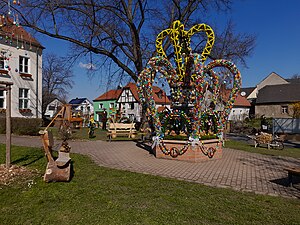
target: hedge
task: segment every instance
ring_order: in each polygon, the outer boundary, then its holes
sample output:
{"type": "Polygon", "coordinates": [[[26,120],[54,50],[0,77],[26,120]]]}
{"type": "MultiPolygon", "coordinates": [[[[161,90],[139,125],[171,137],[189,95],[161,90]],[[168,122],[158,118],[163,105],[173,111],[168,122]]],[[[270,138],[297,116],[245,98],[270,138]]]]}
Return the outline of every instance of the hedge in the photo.
{"type": "MultiPolygon", "coordinates": [[[[30,118],[26,118],[12,117],[11,120],[12,133],[18,135],[32,135],[30,136],[38,135],[38,133],[42,125],[42,119],[30,118]]],[[[5,134],[6,132],[6,118],[4,117],[0,117],[0,134],[5,134]]]]}

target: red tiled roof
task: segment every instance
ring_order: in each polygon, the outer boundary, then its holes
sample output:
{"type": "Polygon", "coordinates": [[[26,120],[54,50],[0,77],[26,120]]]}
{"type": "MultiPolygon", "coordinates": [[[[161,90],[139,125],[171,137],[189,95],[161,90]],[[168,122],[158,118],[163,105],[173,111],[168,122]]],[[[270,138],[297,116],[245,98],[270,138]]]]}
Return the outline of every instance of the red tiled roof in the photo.
{"type": "Polygon", "coordinates": [[[115,90],[110,90],[107,92],[101,95],[94,100],[95,101],[110,100],[117,100],[122,91],[122,89],[119,89],[115,90]]]}
{"type": "Polygon", "coordinates": [[[12,18],[5,18],[5,19],[1,17],[0,20],[0,24],[2,25],[4,24],[4,20],[6,21],[6,25],[0,28],[0,35],[7,35],[8,37],[13,39],[13,41],[18,41],[20,44],[21,46],[21,43],[26,42],[27,45],[32,45],[44,48],[37,40],[33,37],[21,26],[16,26],[13,22],[12,18]]]}
{"type": "MultiPolygon", "coordinates": [[[[160,88],[156,86],[153,86],[153,93],[154,93],[153,97],[156,103],[159,104],[170,104],[171,102],[170,100],[164,91],[160,88]],[[156,94],[160,92],[160,90],[162,94],[161,95],[162,98],[158,98],[160,97],[156,94]]],[[[137,87],[135,83],[130,82],[123,88],[129,88],[131,91],[134,97],[137,101],[140,101],[138,94],[138,92],[137,87]]]]}
{"type": "MultiPolygon", "coordinates": [[[[241,94],[240,94],[241,92],[239,92],[235,100],[234,106],[238,106],[249,107],[251,106],[250,102],[247,100],[246,96],[241,96],[241,94]]],[[[229,99],[228,98],[230,94],[230,90],[225,90],[225,97],[226,95],[225,99],[229,99]]]]}
{"type": "Polygon", "coordinates": [[[245,96],[241,96],[240,93],[239,93],[235,101],[234,106],[239,106],[250,107],[251,105],[250,103],[245,96]]]}

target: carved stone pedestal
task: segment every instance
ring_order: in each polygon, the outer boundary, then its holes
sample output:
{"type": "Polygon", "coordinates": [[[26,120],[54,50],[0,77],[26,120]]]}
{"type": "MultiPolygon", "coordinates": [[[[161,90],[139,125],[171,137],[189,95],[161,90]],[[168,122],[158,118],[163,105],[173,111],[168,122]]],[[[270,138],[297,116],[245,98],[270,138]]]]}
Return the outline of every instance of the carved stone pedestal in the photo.
{"type": "Polygon", "coordinates": [[[162,150],[160,149],[165,147],[165,149],[170,150],[173,148],[174,152],[184,148],[187,144],[186,145],[186,141],[172,140],[163,140],[164,146],[160,145],[156,145],[153,150],[154,153],[157,158],[161,158],[165,159],[185,161],[194,162],[200,162],[209,161],[222,158],[222,143],[217,139],[210,139],[212,140],[207,140],[201,141],[202,145],[191,146],[191,145],[187,146],[187,148],[186,152],[181,155],[168,154],[168,155],[164,154],[162,150]]]}

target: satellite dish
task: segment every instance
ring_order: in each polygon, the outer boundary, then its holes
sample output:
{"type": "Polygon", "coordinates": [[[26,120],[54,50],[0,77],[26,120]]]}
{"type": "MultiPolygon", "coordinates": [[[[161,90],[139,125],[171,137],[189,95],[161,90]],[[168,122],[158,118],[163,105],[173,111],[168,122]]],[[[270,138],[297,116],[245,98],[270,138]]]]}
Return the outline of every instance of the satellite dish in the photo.
{"type": "Polygon", "coordinates": [[[241,92],[241,96],[244,96],[242,97],[246,96],[246,94],[243,90],[243,92],[241,92]]]}

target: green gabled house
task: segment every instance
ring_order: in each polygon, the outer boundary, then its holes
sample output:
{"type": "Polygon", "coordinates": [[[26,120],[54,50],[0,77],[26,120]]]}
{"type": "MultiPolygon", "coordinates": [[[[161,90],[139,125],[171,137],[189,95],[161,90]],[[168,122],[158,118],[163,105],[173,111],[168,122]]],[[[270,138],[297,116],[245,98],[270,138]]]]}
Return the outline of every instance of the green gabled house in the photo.
{"type": "Polygon", "coordinates": [[[94,119],[101,122],[104,110],[106,110],[107,114],[107,117],[111,117],[111,115],[115,115],[118,111],[120,109],[120,105],[117,101],[122,91],[122,89],[118,89],[116,90],[110,90],[93,100],[94,110],[94,119]]]}

